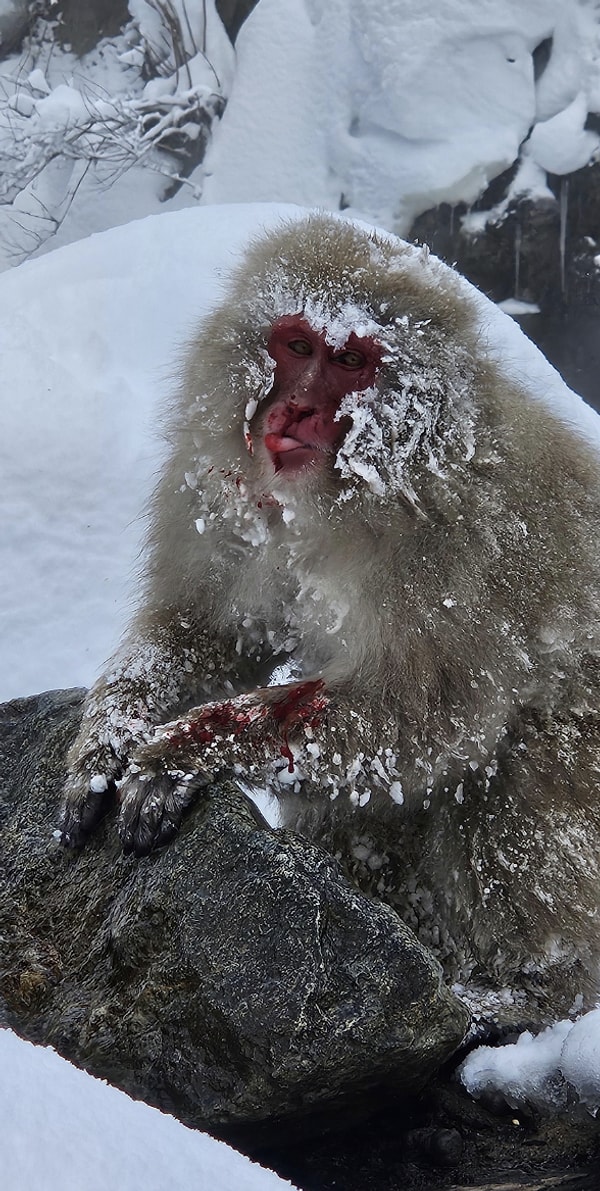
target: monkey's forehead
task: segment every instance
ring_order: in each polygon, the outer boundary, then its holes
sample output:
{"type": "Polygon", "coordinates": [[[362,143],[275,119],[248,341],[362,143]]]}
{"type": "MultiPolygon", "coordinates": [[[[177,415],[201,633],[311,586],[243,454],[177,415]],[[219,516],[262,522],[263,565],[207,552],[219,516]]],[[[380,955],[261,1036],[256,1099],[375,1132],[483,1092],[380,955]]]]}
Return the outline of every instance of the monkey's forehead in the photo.
{"type": "Polygon", "coordinates": [[[310,215],[267,234],[251,245],[233,279],[236,306],[257,326],[282,316],[301,313],[316,330],[323,331],[333,346],[342,346],[350,334],[374,336],[382,328],[409,323],[414,326],[428,322],[447,329],[449,333],[465,333],[473,317],[469,297],[456,274],[424,250],[409,245],[390,234],[376,232],[329,215],[310,215]]]}
{"type": "Polygon", "coordinates": [[[348,301],[336,306],[316,297],[309,297],[304,300],[301,309],[293,298],[288,302],[283,301],[282,306],[290,306],[294,309],[281,309],[279,313],[282,318],[287,314],[300,315],[313,330],[324,335],[327,342],[335,349],[341,349],[353,334],[360,339],[369,338],[378,338],[382,330],[382,324],[374,318],[371,312],[352,301],[348,301]]]}

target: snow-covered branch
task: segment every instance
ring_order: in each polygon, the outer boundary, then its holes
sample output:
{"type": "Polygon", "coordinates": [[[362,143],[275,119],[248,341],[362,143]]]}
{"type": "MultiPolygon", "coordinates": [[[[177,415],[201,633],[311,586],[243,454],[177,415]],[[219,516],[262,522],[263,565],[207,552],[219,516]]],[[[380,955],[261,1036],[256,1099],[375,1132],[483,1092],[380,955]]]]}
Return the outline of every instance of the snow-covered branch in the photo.
{"type": "Polygon", "coordinates": [[[95,52],[95,69],[57,44],[61,28],[56,20],[38,17],[17,62],[8,60],[0,77],[0,241],[7,263],[16,263],[37,249],[60,228],[74,206],[89,205],[95,191],[101,194],[105,211],[110,205],[110,192],[132,170],[142,169],[151,180],[144,186],[157,204],[165,200],[185,184],[197,200],[200,188],[188,178],[203,157],[214,119],[222,114],[232,73],[233,51],[214,8],[214,0],[130,0],[132,20],[119,37],[101,42],[95,52]]]}

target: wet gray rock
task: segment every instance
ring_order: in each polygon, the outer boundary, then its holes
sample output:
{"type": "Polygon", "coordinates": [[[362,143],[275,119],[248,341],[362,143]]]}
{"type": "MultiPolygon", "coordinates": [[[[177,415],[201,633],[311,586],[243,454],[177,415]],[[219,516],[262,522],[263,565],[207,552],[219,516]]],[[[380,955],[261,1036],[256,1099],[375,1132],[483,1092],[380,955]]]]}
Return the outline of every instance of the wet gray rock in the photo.
{"type": "Polygon", "coordinates": [[[258,0],[215,0],[215,5],[218,13],[232,41],[235,41],[240,28],[248,16],[255,7],[258,0]]]}
{"type": "Polygon", "coordinates": [[[22,40],[29,28],[31,16],[28,0],[8,0],[8,2],[1,5],[0,18],[0,58],[5,57],[19,48],[22,40]]]}
{"type": "MultiPolygon", "coordinates": [[[[566,177],[548,176],[549,194],[533,197],[527,193],[509,200],[507,196],[517,165],[498,176],[470,209],[486,219],[475,234],[462,221],[469,212],[465,204],[442,204],[418,216],[408,238],[428,245],[438,256],[457,267],[468,279],[497,303],[513,298],[531,304],[538,311],[517,316],[517,321],[564,377],[569,385],[600,411],[600,268],[596,262],[600,254],[600,161],[593,162],[566,177]]],[[[600,117],[592,117],[588,123],[596,132],[600,127],[600,117]]]]}
{"type": "Polygon", "coordinates": [[[14,701],[0,708],[0,1021],[34,1042],[51,1044],[63,1055],[132,1094],[175,1114],[187,1123],[211,1127],[225,1136],[275,1118],[298,1122],[316,1112],[335,1115],[351,1107],[360,1115],[375,1087],[400,1095],[418,1091],[462,1040],[467,1024],[465,1010],[442,985],[439,966],[390,908],[368,900],[345,881],[334,858],[295,835],[271,830],[250,801],[231,783],[224,783],[200,800],[177,839],[163,851],[140,861],[122,856],[110,813],[84,852],[66,853],[53,836],[66,750],[78,726],[83,692],[74,690],[14,701]]]}

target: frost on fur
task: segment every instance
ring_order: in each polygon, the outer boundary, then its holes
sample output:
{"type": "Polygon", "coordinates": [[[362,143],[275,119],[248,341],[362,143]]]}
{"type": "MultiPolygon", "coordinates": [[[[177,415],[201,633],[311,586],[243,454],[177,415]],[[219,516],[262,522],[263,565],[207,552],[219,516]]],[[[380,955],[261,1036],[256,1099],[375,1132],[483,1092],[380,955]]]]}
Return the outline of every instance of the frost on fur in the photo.
{"type": "Polygon", "coordinates": [[[326,216],[313,216],[275,231],[251,245],[220,307],[205,321],[182,363],[179,395],[170,403],[167,430],[171,451],[151,507],[140,608],[119,654],[89,695],[81,733],[72,750],[63,829],[68,842],[79,844],[116,788],[124,847],[140,854],[172,837],[196,791],[225,771],[271,788],[280,800],[286,822],[327,846],[361,887],[391,903],[439,957],[447,975],[484,1014],[543,1018],[598,996],[600,946],[597,935],[600,765],[598,624],[600,609],[598,460],[589,446],[485,357],[467,290],[451,271],[421,251],[326,216]]]}

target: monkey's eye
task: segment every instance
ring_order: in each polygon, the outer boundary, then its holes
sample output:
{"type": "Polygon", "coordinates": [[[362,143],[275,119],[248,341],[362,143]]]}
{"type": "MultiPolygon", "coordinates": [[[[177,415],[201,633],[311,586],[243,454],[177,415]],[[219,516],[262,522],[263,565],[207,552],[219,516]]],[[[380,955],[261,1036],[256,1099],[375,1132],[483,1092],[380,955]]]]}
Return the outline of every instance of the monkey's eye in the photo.
{"type": "Polygon", "coordinates": [[[312,355],[313,351],[312,346],[308,340],[304,339],[293,339],[288,342],[287,347],[295,354],[301,356],[307,356],[312,355]]]}
{"type": "Polygon", "coordinates": [[[366,358],[361,352],[353,350],[347,350],[333,357],[333,362],[345,368],[356,370],[362,368],[366,362],[366,358]]]}

